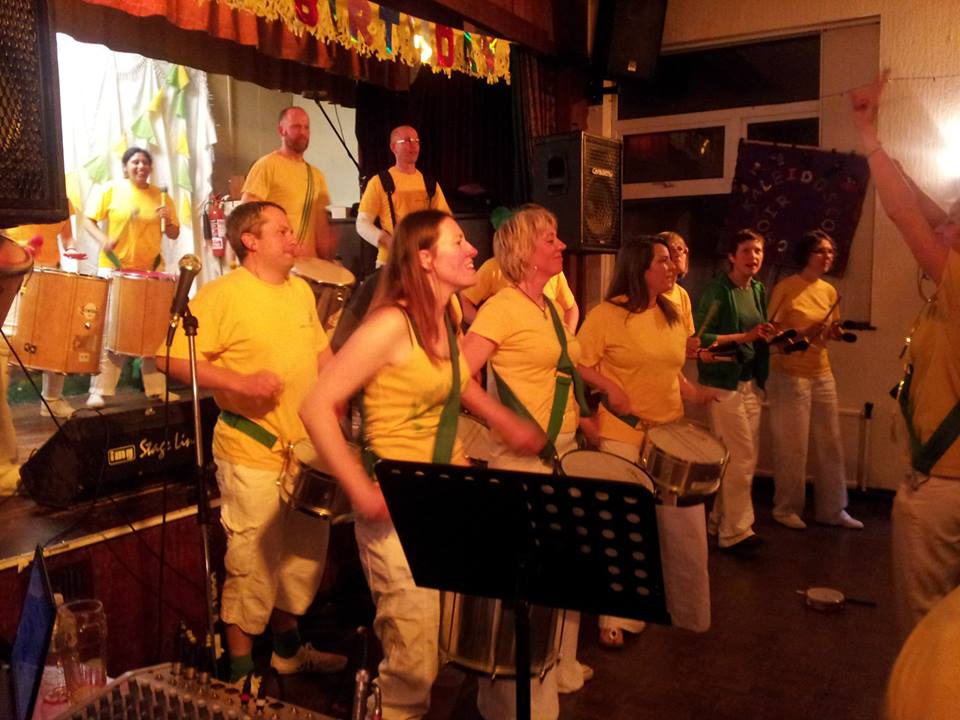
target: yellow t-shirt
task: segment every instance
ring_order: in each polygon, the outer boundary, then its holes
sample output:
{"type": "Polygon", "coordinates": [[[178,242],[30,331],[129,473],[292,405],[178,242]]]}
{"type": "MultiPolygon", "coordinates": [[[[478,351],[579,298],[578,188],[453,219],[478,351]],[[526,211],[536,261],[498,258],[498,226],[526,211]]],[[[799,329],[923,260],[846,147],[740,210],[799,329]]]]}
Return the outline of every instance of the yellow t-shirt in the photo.
{"type": "MultiPolygon", "coordinates": [[[[795,329],[826,321],[828,324],[839,319],[839,307],[834,307],[827,319],[827,313],[837,300],[837,291],[832,285],[820,279],[810,282],[797,273],[779,282],[773,289],[768,306],[776,315],[769,318],[785,329],[795,329]]],[[[825,338],[811,338],[808,350],[786,354],[773,352],[771,362],[773,370],[797,377],[811,378],[830,373],[830,363],[825,338]]]]}
{"type": "MultiPolygon", "coordinates": [[[[388,171],[393,179],[395,188],[392,198],[397,224],[407,215],[418,210],[435,209],[450,213],[450,209],[438,182],[432,200],[428,195],[424,179],[420,170],[410,174],[401,172],[392,166],[388,171]]],[[[358,207],[358,211],[380,219],[381,228],[392,235],[394,231],[394,224],[391,217],[387,195],[380,181],[379,174],[369,180],[358,207]]],[[[376,262],[378,266],[385,264],[389,256],[389,250],[380,245],[376,262]]]]}
{"type": "MultiPolygon", "coordinates": [[[[911,403],[913,422],[922,442],[926,442],[947,415],[960,400],[960,251],[950,250],[938,290],[936,302],[925,309],[923,318],[912,336],[910,356],[914,371],[909,397],[911,403]]],[[[957,439],[932,469],[931,475],[960,479],[960,439],[957,439]]]]}
{"type": "MultiPolygon", "coordinates": [[[[233,394],[215,392],[214,397],[219,407],[244,416],[277,436],[280,440],[269,449],[242,432],[219,421],[214,427],[213,454],[243,466],[272,470],[282,468],[284,445],[305,439],[307,435],[298,413],[300,403],[317,377],[318,355],[328,347],[328,340],[318,320],[314,297],[306,281],[292,276],[279,286],[265,283],[241,266],[224,276],[205,284],[190,303],[191,312],[198,318],[197,357],[223,368],[245,374],[267,369],[279,376],[285,385],[276,406],[265,408],[233,394]]],[[[170,352],[171,357],[187,359],[187,340],[179,328],[170,352]]],[[[161,346],[158,356],[166,351],[161,346]]]]}
{"type": "MultiPolygon", "coordinates": [[[[477,306],[504,288],[513,285],[504,275],[497,259],[493,257],[485,261],[477,271],[475,284],[460,293],[477,306]]],[[[562,271],[549,279],[543,290],[544,294],[551,299],[564,311],[571,309],[575,304],[575,299],[562,271]]]]}
{"type": "MultiPolygon", "coordinates": [[[[385,365],[365,387],[363,393],[365,436],[370,449],[381,458],[419,462],[431,462],[441,413],[452,388],[452,367],[449,359],[434,364],[417,341],[409,324],[412,352],[402,365],[385,365]]],[[[454,443],[451,464],[466,464],[461,443],[458,437],[454,443]]],[[[470,375],[466,361],[461,352],[460,359],[461,393],[466,388],[470,375]]]]}
{"type": "MultiPolygon", "coordinates": [[[[156,210],[164,203],[159,188],[151,185],[144,189],[139,188],[128,179],[108,183],[98,195],[91,196],[86,215],[96,221],[107,220],[107,235],[114,244],[113,252],[120,262],[122,269],[147,271],[162,268],[162,260],[156,265],[161,249],[161,224],[156,210]]],[[[180,225],[174,205],[168,196],[165,203],[170,215],[168,222],[173,225],[180,225]]],[[[117,268],[102,251],[99,258],[99,267],[117,268]]]]}
{"type": "MultiPolygon", "coordinates": [[[[547,428],[554,397],[557,366],[561,350],[549,310],[542,310],[521,291],[514,287],[505,287],[483,304],[469,330],[496,343],[497,348],[491,360],[493,368],[503,379],[540,427],[547,428]]],[[[578,410],[570,387],[560,433],[575,432],[578,421],[578,410]]],[[[580,361],[581,351],[577,339],[564,328],[570,360],[576,365],[580,361]]]]}
{"type": "Polygon", "coordinates": [[[283,207],[298,239],[299,245],[307,249],[307,255],[315,256],[316,220],[318,213],[325,213],[330,201],[329,192],[323,173],[305,161],[290,159],[275,151],[256,160],[247,175],[242,192],[251,194],[263,200],[274,202],[283,207]],[[308,194],[308,176],[312,186],[308,194]]]}
{"type": "Polygon", "coordinates": [[[695,333],[695,326],[692,313],[692,303],[688,293],[680,284],[675,282],[671,290],[662,295],[668,299],[676,306],[682,322],[687,332],[687,337],[692,337],[695,333]]]}
{"type": "Polygon", "coordinates": [[[58,238],[65,225],[69,226],[70,218],[75,212],[75,206],[68,199],[68,216],[66,220],[54,223],[24,225],[4,230],[5,234],[22,246],[27,246],[30,240],[38,236],[42,238],[43,242],[37,255],[34,259],[35,265],[46,267],[58,267],[60,259],[58,238]]]}
{"type": "Polygon", "coordinates": [[[890,676],[886,697],[886,712],[882,715],[889,720],[955,720],[960,708],[960,685],[957,681],[960,664],[960,587],[936,604],[912,632],[899,653],[890,676]]]}
{"type": "MultiPolygon", "coordinates": [[[[588,314],[578,334],[582,354],[581,364],[595,368],[603,375],[617,382],[625,391],[631,402],[631,413],[655,423],[670,422],[684,416],[678,376],[684,364],[687,331],[682,321],[670,326],[662,311],[656,306],[641,313],[634,313],[605,300],[588,314]]],[[[600,433],[603,438],[635,444],[642,442],[644,434],[642,430],[632,428],[601,406],[599,410],[600,433]]]]}

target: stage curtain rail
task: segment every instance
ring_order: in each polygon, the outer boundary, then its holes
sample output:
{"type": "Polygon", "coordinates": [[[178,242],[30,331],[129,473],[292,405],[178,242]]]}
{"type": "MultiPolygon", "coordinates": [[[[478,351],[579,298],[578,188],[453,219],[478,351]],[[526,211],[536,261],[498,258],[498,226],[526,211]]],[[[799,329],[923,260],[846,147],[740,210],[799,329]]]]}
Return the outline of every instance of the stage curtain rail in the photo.
{"type": "Polygon", "coordinates": [[[323,43],[308,35],[298,38],[281,23],[265,21],[248,12],[233,9],[217,3],[192,0],[53,0],[55,29],[79,40],[103,44],[117,51],[133,52],[252,82],[265,87],[291,92],[322,91],[333,102],[353,106],[356,81],[368,82],[394,90],[407,90],[410,82],[409,68],[393,63],[360,57],[357,53],[330,43],[323,43]]]}

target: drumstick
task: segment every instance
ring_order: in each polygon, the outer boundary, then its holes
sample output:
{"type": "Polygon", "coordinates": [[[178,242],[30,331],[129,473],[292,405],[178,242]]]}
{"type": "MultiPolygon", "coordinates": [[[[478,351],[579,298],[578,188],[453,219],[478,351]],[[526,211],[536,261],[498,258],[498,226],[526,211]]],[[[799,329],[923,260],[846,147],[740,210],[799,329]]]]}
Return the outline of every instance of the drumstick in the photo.
{"type": "Polygon", "coordinates": [[[705,330],[715,317],[719,309],[719,300],[714,300],[709,307],[699,330],[692,336],[697,339],[700,339],[705,330]]]}
{"type": "MultiPolygon", "coordinates": [[[[160,208],[165,210],[166,204],[167,186],[160,186],[160,208]]],[[[161,214],[160,221],[160,228],[161,240],[166,231],[166,222],[165,217],[161,214]]]]}
{"type": "Polygon", "coordinates": [[[78,222],[94,240],[110,261],[114,264],[117,269],[121,269],[121,264],[119,260],[112,250],[107,249],[111,244],[109,237],[89,218],[82,214],[77,214],[78,222]]]}
{"type": "Polygon", "coordinates": [[[833,312],[839,304],[842,296],[838,293],[837,297],[833,304],[829,308],[823,321],[825,323],[828,321],[833,312]]]}

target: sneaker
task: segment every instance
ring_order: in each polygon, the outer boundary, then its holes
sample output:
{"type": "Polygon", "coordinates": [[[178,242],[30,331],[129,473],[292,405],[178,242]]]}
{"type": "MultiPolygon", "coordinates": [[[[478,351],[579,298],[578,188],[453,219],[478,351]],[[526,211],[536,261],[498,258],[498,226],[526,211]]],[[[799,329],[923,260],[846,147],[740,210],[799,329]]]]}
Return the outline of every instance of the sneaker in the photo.
{"type": "Polygon", "coordinates": [[[180,400],[180,395],[172,391],[167,392],[169,393],[164,393],[148,395],[148,398],[152,400],[158,401],[162,403],[168,397],[170,403],[176,402],[180,400]]]}
{"type": "Polygon", "coordinates": [[[105,406],[105,402],[103,396],[99,394],[95,393],[91,393],[88,398],[86,402],[86,407],[92,409],[100,409],[105,406]]]}
{"type": "Polygon", "coordinates": [[[807,525],[796,513],[789,512],[791,513],[778,514],[774,514],[773,517],[778,523],[794,530],[801,530],[806,529],[807,525]]]}
{"type": "Polygon", "coordinates": [[[753,533],[731,544],[727,545],[720,544],[719,550],[732,554],[749,556],[758,549],[763,543],[762,538],[756,534],[753,533]]]}
{"type": "Polygon", "coordinates": [[[818,519],[818,523],[823,525],[836,526],[851,529],[863,529],[864,525],[862,522],[852,517],[843,509],[834,519],[828,520],[824,520],[818,519]]]}
{"type": "Polygon", "coordinates": [[[564,683],[562,678],[558,676],[558,694],[571,694],[580,690],[586,682],[589,682],[594,676],[594,671],[592,667],[579,662],[575,662],[580,671],[579,682],[564,683]]]}
{"type": "Polygon", "coordinates": [[[61,397],[55,398],[45,398],[46,404],[41,401],[40,408],[40,415],[43,417],[54,417],[63,419],[68,418],[74,413],[74,409],[71,404],[61,397]]]}
{"type": "Polygon", "coordinates": [[[286,675],[307,672],[325,674],[341,672],[347,664],[347,658],[342,655],[320,651],[314,648],[309,642],[301,646],[295,656],[288,658],[281,658],[276,652],[272,653],[270,664],[280,675],[286,675]]]}

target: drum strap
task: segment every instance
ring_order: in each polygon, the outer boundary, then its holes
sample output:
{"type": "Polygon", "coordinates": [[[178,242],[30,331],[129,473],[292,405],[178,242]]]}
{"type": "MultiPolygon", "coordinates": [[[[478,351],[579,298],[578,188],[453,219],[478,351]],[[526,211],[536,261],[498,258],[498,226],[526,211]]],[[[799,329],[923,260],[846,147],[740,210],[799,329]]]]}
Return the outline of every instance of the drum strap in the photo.
{"type": "Polygon", "coordinates": [[[155,257],[152,264],[152,270],[154,271],[158,270],[162,262],[162,256],[159,252],[155,257]]]}
{"type": "MultiPolygon", "coordinates": [[[[591,416],[593,413],[586,401],[584,382],[570,359],[563,325],[558,313],[550,300],[544,295],[544,302],[549,311],[561,350],[557,365],[557,373],[553,401],[546,431],[548,442],[539,454],[540,459],[549,460],[556,455],[555,442],[561,426],[571,385],[574,391],[574,397],[583,416],[591,416]]],[[[522,417],[533,420],[531,415],[498,373],[494,372],[501,403],[522,417]]]]}
{"type": "Polygon", "coordinates": [[[116,254],[111,250],[105,250],[104,253],[105,257],[118,269],[123,269],[120,261],[116,254]]]}
{"type": "Polygon", "coordinates": [[[241,432],[271,450],[278,440],[277,436],[272,433],[261,426],[245,417],[227,410],[221,410],[219,419],[227,425],[241,432]]]}
{"type": "Polygon", "coordinates": [[[908,363],[899,390],[898,399],[908,432],[911,452],[911,466],[919,472],[930,476],[932,469],[940,459],[960,437],[960,401],[955,405],[924,444],[920,442],[919,435],[912,421],[912,408],[908,399],[913,371],[913,365],[908,363]]]}
{"type": "Polygon", "coordinates": [[[440,415],[434,446],[432,462],[447,464],[451,461],[456,436],[461,403],[459,352],[456,335],[449,314],[445,312],[444,316],[449,348],[450,360],[452,372],[452,384],[451,389],[440,415]]]}
{"type": "Polygon", "coordinates": [[[608,397],[604,394],[601,400],[602,404],[612,415],[631,427],[631,428],[635,429],[644,422],[640,417],[630,413],[622,415],[615,413],[608,403],[608,397]]]}
{"type": "Polygon", "coordinates": [[[312,213],[312,208],[314,192],[314,180],[310,164],[305,162],[307,175],[306,188],[300,220],[297,232],[297,241],[299,245],[303,245],[305,238],[304,236],[309,225],[310,218],[312,213]]]}

